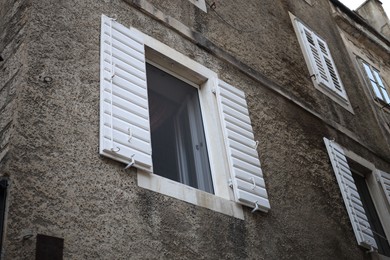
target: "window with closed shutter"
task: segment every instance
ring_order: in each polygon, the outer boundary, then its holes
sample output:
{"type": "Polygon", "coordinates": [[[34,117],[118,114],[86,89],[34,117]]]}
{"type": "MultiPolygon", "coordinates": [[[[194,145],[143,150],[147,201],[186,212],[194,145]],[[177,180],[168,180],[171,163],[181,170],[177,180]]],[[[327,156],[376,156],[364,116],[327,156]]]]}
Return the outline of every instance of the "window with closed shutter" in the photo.
{"type": "Polygon", "coordinates": [[[310,75],[314,82],[316,87],[324,93],[333,97],[343,106],[348,106],[349,104],[348,98],[330,51],[326,42],[302,22],[291,14],[294,22],[294,27],[297,33],[308,67],[310,75]]]}

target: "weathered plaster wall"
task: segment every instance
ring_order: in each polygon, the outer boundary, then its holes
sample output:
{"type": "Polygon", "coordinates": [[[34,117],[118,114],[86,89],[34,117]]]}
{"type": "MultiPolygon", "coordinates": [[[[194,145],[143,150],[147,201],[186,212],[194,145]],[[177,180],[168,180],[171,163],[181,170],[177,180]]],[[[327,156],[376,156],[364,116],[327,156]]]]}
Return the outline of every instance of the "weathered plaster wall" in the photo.
{"type": "MultiPolygon", "coordinates": [[[[9,173],[12,181],[6,249],[6,259],[34,259],[35,236],[23,241],[22,235],[39,233],[65,238],[64,259],[336,259],[368,259],[367,255],[357,247],[344,205],[322,141],[322,136],[334,136],[341,144],[353,146],[355,152],[390,169],[388,164],[296,105],[241,73],[234,67],[210,54],[170,29],[121,0],[103,1],[76,1],[41,0],[31,2],[31,20],[28,37],[27,75],[28,84],[21,89],[16,114],[17,126],[14,141],[15,154],[10,162],[9,173]],[[260,140],[259,151],[272,208],[270,212],[253,214],[245,207],[245,221],[229,217],[142,189],[137,186],[135,172],[123,170],[124,165],[98,156],[99,106],[99,73],[100,17],[102,13],[112,17],[116,13],[119,23],[137,28],[217,72],[221,78],[246,91],[256,138],[260,140]]],[[[305,9],[311,7],[304,2],[265,1],[261,4],[251,0],[247,3],[249,11],[259,10],[258,20],[237,19],[238,27],[242,20],[261,30],[256,36],[236,32],[228,28],[211,14],[204,14],[185,1],[177,6],[160,1],[151,1],[164,11],[203,33],[228,51],[284,86],[287,92],[306,100],[314,108],[364,135],[367,131],[342,108],[319,96],[302,73],[306,67],[287,13],[287,8],[303,19],[312,19],[313,27],[324,28],[320,21],[309,17],[322,15],[327,8],[326,1],[318,1],[322,12],[305,9]]],[[[332,27],[323,34],[340,39],[332,27]]],[[[335,39],[336,50],[345,53],[342,43],[335,39]]],[[[373,141],[373,146],[380,142],[370,133],[365,141],[373,141]]],[[[227,5],[221,7],[225,15],[234,15],[227,5]]],[[[350,69],[342,69],[342,76],[348,75],[350,69]]],[[[349,62],[335,55],[341,64],[349,62]]],[[[325,11],[325,21],[332,21],[325,11]]],[[[241,7],[231,1],[232,7],[241,7]]],[[[347,83],[347,92],[353,84],[347,83]]]]}
{"type": "MultiPolygon", "coordinates": [[[[348,51],[351,62],[351,66],[357,71],[357,79],[359,79],[359,88],[355,88],[365,97],[358,106],[358,112],[363,111],[371,110],[372,119],[377,120],[378,130],[382,131],[385,140],[388,140],[390,129],[389,125],[390,119],[390,111],[388,107],[385,107],[385,104],[376,100],[370,83],[365,76],[361,61],[363,60],[368,63],[379,71],[385,86],[390,86],[390,62],[388,58],[390,54],[390,49],[386,48],[386,43],[377,38],[369,31],[361,26],[355,21],[344,14],[337,8],[333,6],[334,16],[340,29],[340,34],[348,51]]],[[[362,122],[367,124],[367,128],[372,129],[366,120],[362,122]]],[[[379,136],[377,140],[381,140],[379,136]]]]}
{"type": "Polygon", "coordinates": [[[16,91],[23,81],[22,77],[24,68],[25,56],[25,30],[27,19],[26,11],[27,5],[26,1],[21,0],[19,1],[2,1],[0,4],[0,77],[0,136],[0,175],[5,175],[4,169],[9,151],[11,146],[10,141],[13,130],[14,120],[14,112],[16,104],[16,91]]]}
{"type": "MultiPolygon", "coordinates": [[[[261,5],[254,1],[247,1],[243,4],[236,1],[216,1],[216,12],[235,27],[230,26],[217,17],[215,12],[211,11],[207,14],[194,15],[194,22],[190,26],[201,31],[205,36],[231,54],[280,85],[288,95],[295,97],[304,104],[324,117],[339,123],[348,129],[356,133],[359,139],[380,153],[387,153],[390,140],[379,131],[368,130],[365,126],[375,124],[374,116],[369,108],[369,101],[363,92],[357,90],[355,86],[359,83],[355,69],[351,64],[351,60],[344,58],[348,56],[341,39],[330,10],[328,1],[318,1],[312,6],[303,1],[263,1],[261,5]],[[289,16],[288,12],[292,13],[309,25],[314,31],[327,41],[352,105],[355,111],[354,115],[341,107],[322,93],[315,89],[312,82],[289,16]],[[386,142],[381,141],[386,138],[386,142]],[[201,26],[197,26],[200,22],[201,26]]],[[[171,9],[166,12],[173,17],[181,20],[181,14],[180,10],[171,9]]],[[[160,1],[152,1],[161,9],[164,4],[160,1]]]]}

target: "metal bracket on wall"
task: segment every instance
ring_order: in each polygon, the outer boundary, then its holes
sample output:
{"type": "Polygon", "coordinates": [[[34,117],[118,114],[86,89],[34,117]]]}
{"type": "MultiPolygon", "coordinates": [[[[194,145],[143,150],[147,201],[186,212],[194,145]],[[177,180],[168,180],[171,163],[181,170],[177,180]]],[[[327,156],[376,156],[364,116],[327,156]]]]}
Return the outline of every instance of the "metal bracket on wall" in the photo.
{"type": "Polygon", "coordinates": [[[127,169],[134,165],[135,161],[134,158],[135,154],[134,154],[129,158],[131,159],[129,163],[128,164],[124,169],[127,169]]]}
{"type": "Polygon", "coordinates": [[[253,213],[260,210],[260,208],[258,204],[258,201],[255,201],[255,208],[250,212],[253,213]]]}

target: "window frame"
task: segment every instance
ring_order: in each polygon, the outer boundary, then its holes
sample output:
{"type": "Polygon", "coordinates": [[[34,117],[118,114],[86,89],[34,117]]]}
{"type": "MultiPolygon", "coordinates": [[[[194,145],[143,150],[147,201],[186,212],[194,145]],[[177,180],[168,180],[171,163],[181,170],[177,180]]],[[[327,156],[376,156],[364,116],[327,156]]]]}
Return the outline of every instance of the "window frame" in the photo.
{"type": "Polygon", "coordinates": [[[218,117],[218,110],[214,95],[213,93],[218,83],[218,77],[216,73],[155,39],[145,34],[144,35],[145,53],[146,61],[158,67],[168,73],[198,88],[199,98],[210,164],[214,194],[208,193],[181,183],[167,179],[167,178],[140,170],[137,171],[137,178],[138,186],[200,206],[208,208],[218,212],[233,216],[240,219],[244,219],[242,206],[235,202],[233,192],[227,184],[230,178],[226,155],[223,149],[224,145],[222,130],[218,117]],[[214,126],[217,122],[218,126],[214,126]]]}
{"type": "Polygon", "coordinates": [[[370,63],[358,56],[357,56],[359,67],[363,76],[364,80],[365,83],[370,90],[373,99],[385,107],[388,107],[390,104],[390,99],[389,90],[384,81],[378,69],[370,63]],[[365,65],[369,68],[371,73],[375,79],[376,88],[377,88],[381,96],[381,98],[377,95],[373,85],[372,81],[366,71],[365,66],[365,65]],[[378,75],[383,85],[383,89],[379,84],[378,80],[374,74],[373,71],[375,71],[378,75]],[[382,89],[385,91],[388,97],[389,101],[389,103],[387,103],[383,93],[382,94],[382,89]]]}

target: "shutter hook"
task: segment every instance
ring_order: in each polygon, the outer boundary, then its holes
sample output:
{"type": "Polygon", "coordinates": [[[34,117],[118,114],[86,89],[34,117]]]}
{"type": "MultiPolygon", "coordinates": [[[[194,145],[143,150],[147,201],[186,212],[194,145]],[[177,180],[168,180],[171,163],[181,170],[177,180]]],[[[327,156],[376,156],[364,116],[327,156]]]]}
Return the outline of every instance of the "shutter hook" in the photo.
{"type": "Polygon", "coordinates": [[[259,210],[260,209],[258,203],[258,201],[255,201],[255,207],[251,212],[251,213],[255,213],[254,212],[259,210]]]}
{"type": "Polygon", "coordinates": [[[135,154],[134,154],[130,157],[130,161],[126,167],[124,168],[125,170],[129,168],[134,165],[135,162],[134,158],[135,154]]]}
{"type": "Polygon", "coordinates": [[[120,148],[118,147],[114,148],[111,148],[111,151],[117,153],[120,151],[120,148]]]}
{"type": "Polygon", "coordinates": [[[257,139],[255,142],[255,147],[254,145],[255,150],[257,150],[259,143],[259,141],[257,139]]]}
{"type": "Polygon", "coordinates": [[[115,63],[112,64],[112,68],[111,81],[113,79],[115,75],[115,71],[116,65],[115,63]]]}
{"type": "Polygon", "coordinates": [[[132,136],[133,138],[133,133],[131,128],[128,128],[128,132],[129,136],[128,142],[131,142],[132,136]]]}
{"type": "Polygon", "coordinates": [[[256,188],[256,184],[255,179],[256,178],[252,177],[249,179],[252,180],[253,184],[252,188],[250,189],[253,190],[256,188]]]}

